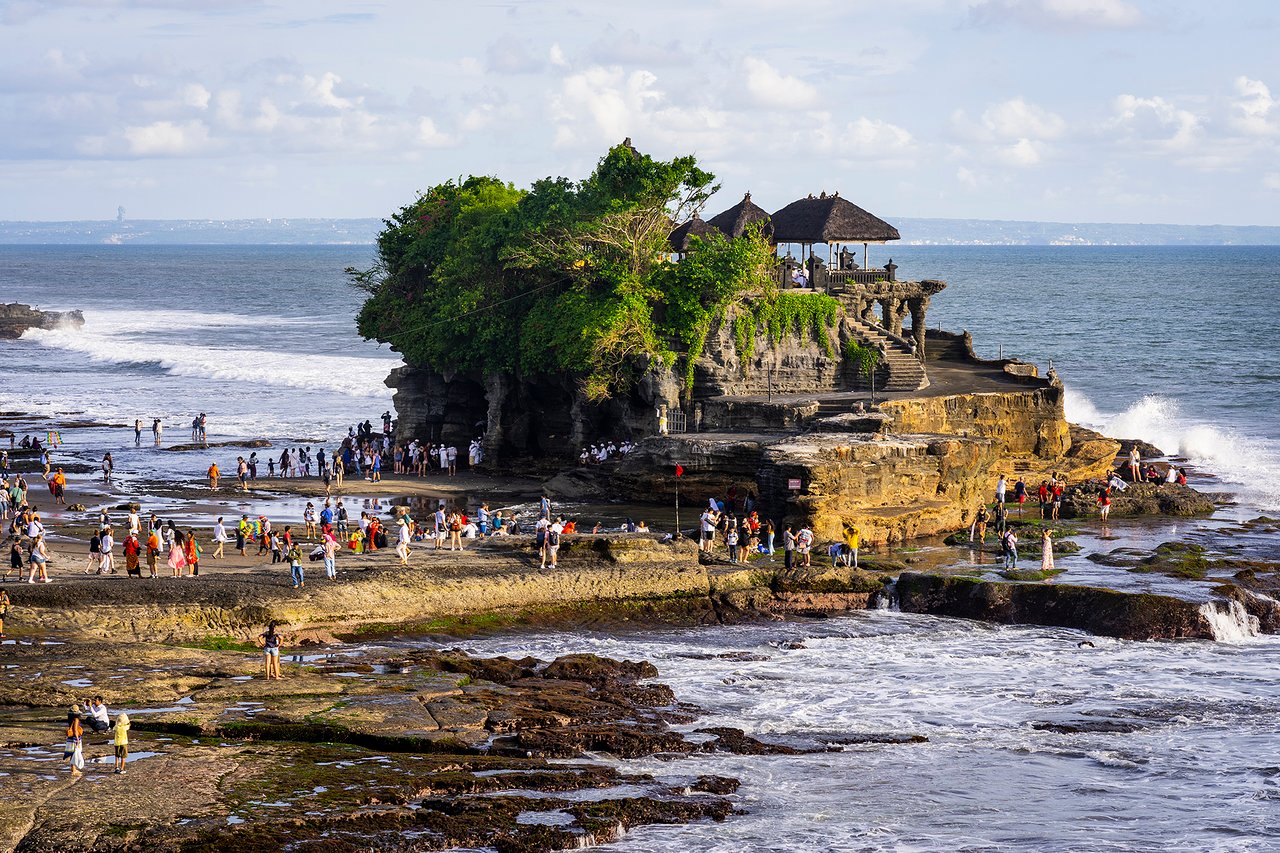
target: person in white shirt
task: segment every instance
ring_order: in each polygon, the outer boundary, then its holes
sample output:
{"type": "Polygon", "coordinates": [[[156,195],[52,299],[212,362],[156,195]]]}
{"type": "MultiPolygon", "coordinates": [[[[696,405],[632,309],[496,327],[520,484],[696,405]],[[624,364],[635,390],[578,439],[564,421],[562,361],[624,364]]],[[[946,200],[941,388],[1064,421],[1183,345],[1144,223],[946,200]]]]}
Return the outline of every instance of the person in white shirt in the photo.
{"type": "Polygon", "coordinates": [[[101,538],[100,549],[100,555],[99,574],[114,573],[114,563],[112,551],[114,544],[114,540],[111,527],[106,527],[101,538]]]}
{"type": "Polygon", "coordinates": [[[214,528],[214,540],[216,547],[212,555],[214,559],[223,557],[223,551],[224,545],[229,539],[226,532],[222,517],[218,517],[217,521],[214,528]]]}

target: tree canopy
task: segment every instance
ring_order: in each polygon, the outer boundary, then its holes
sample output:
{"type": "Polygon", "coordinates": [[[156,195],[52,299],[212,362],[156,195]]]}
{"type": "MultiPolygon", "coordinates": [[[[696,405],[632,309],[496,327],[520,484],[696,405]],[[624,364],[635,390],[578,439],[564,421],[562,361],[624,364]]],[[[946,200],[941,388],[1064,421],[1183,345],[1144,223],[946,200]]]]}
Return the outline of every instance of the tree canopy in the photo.
{"type": "Polygon", "coordinates": [[[626,388],[647,369],[684,360],[686,378],[712,324],[739,294],[772,291],[773,251],[759,232],[734,240],[716,234],[696,242],[685,259],[672,262],[666,240],[674,225],[694,215],[718,188],[691,156],[658,161],[624,143],[609,150],[589,177],[577,182],[564,178],[543,178],[524,191],[491,176],[435,185],[390,218],[377,238],[377,259],[371,270],[347,270],[355,283],[369,293],[356,321],[362,335],[392,344],[411,365],[458,371],[572,375],[590,399],[603,399],[626,388]]]}

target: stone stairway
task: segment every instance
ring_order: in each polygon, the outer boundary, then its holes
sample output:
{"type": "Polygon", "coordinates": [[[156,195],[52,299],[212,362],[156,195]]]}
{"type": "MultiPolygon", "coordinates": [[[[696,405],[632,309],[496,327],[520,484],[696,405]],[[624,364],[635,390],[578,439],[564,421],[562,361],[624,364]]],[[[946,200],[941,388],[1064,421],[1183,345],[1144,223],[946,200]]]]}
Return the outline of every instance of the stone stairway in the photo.
{"type": "Polygon", "coordinates": [[[862,344],[874,346],[882,350],[881,369],[877,371],[877,391],[894,392],[911,392],[927,387],[929,382],[923,366],[911,348],[901,339],[888,333],[880,327],[858,320],[849,320],[850,331],[862,344]]]}

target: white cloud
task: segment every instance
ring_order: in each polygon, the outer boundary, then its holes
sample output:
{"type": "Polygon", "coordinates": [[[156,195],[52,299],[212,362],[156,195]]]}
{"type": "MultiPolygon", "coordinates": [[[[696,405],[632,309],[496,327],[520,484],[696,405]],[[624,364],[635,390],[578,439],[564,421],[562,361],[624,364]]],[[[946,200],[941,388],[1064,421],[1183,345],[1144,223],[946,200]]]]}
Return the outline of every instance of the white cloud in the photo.
{"type": "Polygon", "coordinates": [[[207,109],[212,96],[210,91],[202,85],[198,84],[189,84],[182,89],[182,100],[188,106],[194,107],[201,110],[207,109]]]}
{"type": "Polygon", "coordinates": [[[1143,23],[1144,18],[1139,8],[1126,0],[982,0],[969,7],[969,20],[978,25],[997,25],[1013,23],[1049,30],[1080,30],[1123,29],[1135,27],[1143,23]]]}
{"type": "Polygon", "coordinates": [[[421,117],[418,122],[416,138],[419,144],[428,148],[449,148],[458,144],[458,139],[439,130],[432,119],[428,117],[421,117]]]}
{"type": "Polygon", "coordinates": [[[341,82],[341,78],[333,72],[325,72],[319,79],[309,76],[304,78],[306,85],[314,99],[322,105],[339,110],[348,110],[360,104],[361,98],[353,99],[337,95],[334,90],[341,82]]]}
{"type": "Polygon", "coordinates": [[[804,109],[812,106],[818,102],[818,91],[811,85],[794,76],[781,73],[770,64],[760,59],[749,57],[743,60],[743,66],[747,91],[756,104],[764,107],[780,109],[804,109]]]}
{"type": "Polygon", "coordinates": [[[644,120],[644,113],[661,102],[665,95],[656,88],[657,78],[650,72],[642,70],[626,72],[620,67],[593,66],[582,72],[569,75],[562,82],[561,91],[552,104],[553,115],[558,123],[556,142],[558,146],[570,145],[584,137],[613,144],[634,133],[644,120]]]}
{"type": "Polygon", "coordinates": [[[1280,133],[1280,99],[1273,97],[1268,86],[1262,81],[1241,76],[1235,79],[1235,87],[1239,97],[1233,101],[1233,125],[1246,134],[1256,136],[1268,136],[1280,133]]]}
{"type": "Polygon", "coordinates": [[[1263,186],[1270,190],[1280,192],[1280,172],[1270,172],[1265,175],[1263,181],[1263,186]]]}
{"type": "Polygon", "coordinates": [[[548,52],[548,60],[552,66],[562,68],[567,68],[569,64],[562,48],[558,43],[553,43],[548,52]]]}
{"type": "Polygon", "coordinates": [[[1012,144],[997,149],[998,156],[1005,162],[1011,165],[1022,167],[1038,165],[1043,159],[1044,144],[1027,138],[1021,138],[1012,144]]]}
{"type": "Polygon", "coordinates": [[[1018,97],[993,105],[984,111],[981,118],[982,126],[996,137],[1003,139],[1054,139],[1060,136],[1066,128],[1066,122],[1058,115],[1018,97]]]}
{"type": "Polygon", "coordinates": [[[976,189],[978,185],[979,181],[978,175],[972,170],[962,166],[957,169],[955,177],[958,182],[963,186],[969,189],[976,189]]]}
{"type": "Polygon", "coordinates": [[[1189,151],[1199,144],[1203,131],[1202,119],[1191,111],[1178,107],[1170,101],[1160,96],[1144,98],[1124,93],[1114,100],[1114,117],[1110,125],[1118,128],[1124,137],[1134,141],[1151,143],[1176,151],[1189,151]]]}
{"type": "Polygon", "coordinates": [[[190,121],[179,125],[169,121],[160,121],[148,125],[126,127],[122,135],[128,145],[129,153],[136,156],[179,156],[202,152],[206,148],[209,141],[209,128],[201,121],[190,121]]]}

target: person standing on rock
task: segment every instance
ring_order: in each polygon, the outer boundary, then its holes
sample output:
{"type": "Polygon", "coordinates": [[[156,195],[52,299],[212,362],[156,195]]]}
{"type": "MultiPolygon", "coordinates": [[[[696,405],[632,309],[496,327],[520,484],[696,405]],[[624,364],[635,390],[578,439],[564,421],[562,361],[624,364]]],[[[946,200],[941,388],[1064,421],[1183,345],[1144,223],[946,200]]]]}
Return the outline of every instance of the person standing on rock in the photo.
{"type": "Polygon", "coordinates": [[[1027,487],[1023,478],[1020,475],[1014,487],[1015,499],[1018,504],[1019,512],[1019,517],[1023,518],[1023,507],[1027,499],[1027,487]]]}
{"type": "Polygon", "coordinates": [[[158,558],[161,551],[159,531],[153,526],[149,533],[146,545],[147,553],[147,560],[149,572],[149,577],[153,579],[157,577],[157,568],[158,558]]]}
{"type": "Polygon", "coordinates": [[[281,637],[276,631],[277,623],[273,620],[259,637],[263,641],[264,657],[264,675],[267,680],[280,679],[280,651],[282,643],[281,637]]]}
{"type": "Polygon", "coordinates": [[[784,561],[784,569],[790,571],[793,567],[796,544],[796,537],[792,530],[792,525],[788,524],[784,526],[783,535],[784,561]]]}
{"type": "MultiPolygon", "coordinates": [[[[1042,536],[1042,556],[1041,571],[1046,573],[1055,571],[1055,566],[1053,552],[1052,530],[1046,527],[1042,536]]],[[[1043,580],[1048,581],[1048,576],[1043,580]]]]}
{"type": "Polygon", "coordinates": [[[738,544],[739,536],[736,521],[732,518],[730,518],[725,534],[729,562],[734,564],[738,563],[738,544]]]}
{"type": "Polygon", "coordinates": [[[1001,505],[1005,504],[1007,483],[1005,475],[1001,474],[998,478],[996,486],[995,499],[997,504],[1001,505]]]}
{"type": "Polygon", "coordinates": [[[846,549],[846,566],[850,565],[849,561],[850,555],[852,560],[852,568],[859,569],[858,556],[860,544],[860,530],[855,526],[851,526],[846,528],[844,537],[846,549]]]}
{"type": "Polygon", "coordinates": [[[815,539],[814,534],[807,526],[803,526],[796,536],[796,548],[798,556],[802,561],[802,566],[808,568],[811,566],[811,557],[810,553],[815,539]]]}
{"type": "Polygon", "coordinates": [[[1016,547],[1018,542],[1015,530],[1009,527],[1001,537],[1001,542],[1002,556],[1005,569],[1010,570],[1016,569],[1017,553],[1016,547]]]}
{"type": "Polygon", "coordinates": [[[1141,482],[1142,476],[1141,464],[1142,460],[1138,445],[1135,443],[1132,447],[1129,456],[1129,468],[1132,482],[1137,483],[1141,482]]]}
{"type": "Polygon", "coordinates": [[[546,548],[547,568],[554,569],[558,568],[558,554],[564,529],[564,517],[559,517],[554,523],[550,524],[546,531],[546,548]]]}
{"type": "Polygon", "coordinates": [[[1059,521],[1063,496],[1065,489],[1065,481],[1055,479],[1051,492],[1052,503],[1051,510],[1051,518],[1055,521],[1059,521]]]}
{"type": "Polygon", "coordinates": [[[115,759],[114,774],[124,774],[128,753],[128,734],[130,727],[130,721],[127,713],[122,712],[117,716],[114,726],[113,740],[115,759]]]}
{"type": "Polygon", "coordinates": [[[1097,500],[1100,508],[1100,520],[1105,523],[1108,519],[1112,503],[1111,494],[1111,488],[1108,484],[1101,489],[1097,500]]]}
{"type": "MultiPolygon", "coordinates": [[[[211,490],[217,491],[220,474],[216,461],[212,462],[207,470],[207,474],[209,481],[209,486],[211,490]]],[[[243,462],[243,459],[238,457],[238,462],[243,462]]]]}
{"type": "Polygon", "coordinates": [[[7,615],[11,605],[10,599],[6,590],[0,589],[0,639],[4,639],[4,620],[7,615]]]}
{"type": "Polygon", "coordinates": [[[199,546],[194,530],[189,529],[186,536],[184,546],[184,556],[186,561],[187,573],[188,578],[198,576],[199,566],[199,559],[202,552],[199,546]]]}
{"type": "Polygon", "coordinates": [[[123,551],[125,559],[126,575],[132,577],[140,577],[141,571],[139,563],[139,558],[141,551],[141,544],[136,533],[131,531],[127,536],[123,544],[123,551]]]}
{"type": "Polygon", "coordinates": [[[140,418],[136,418],[134,426],[135,436],[135,445],[140,447],[142,430],[142,422],[140,418]]]}

